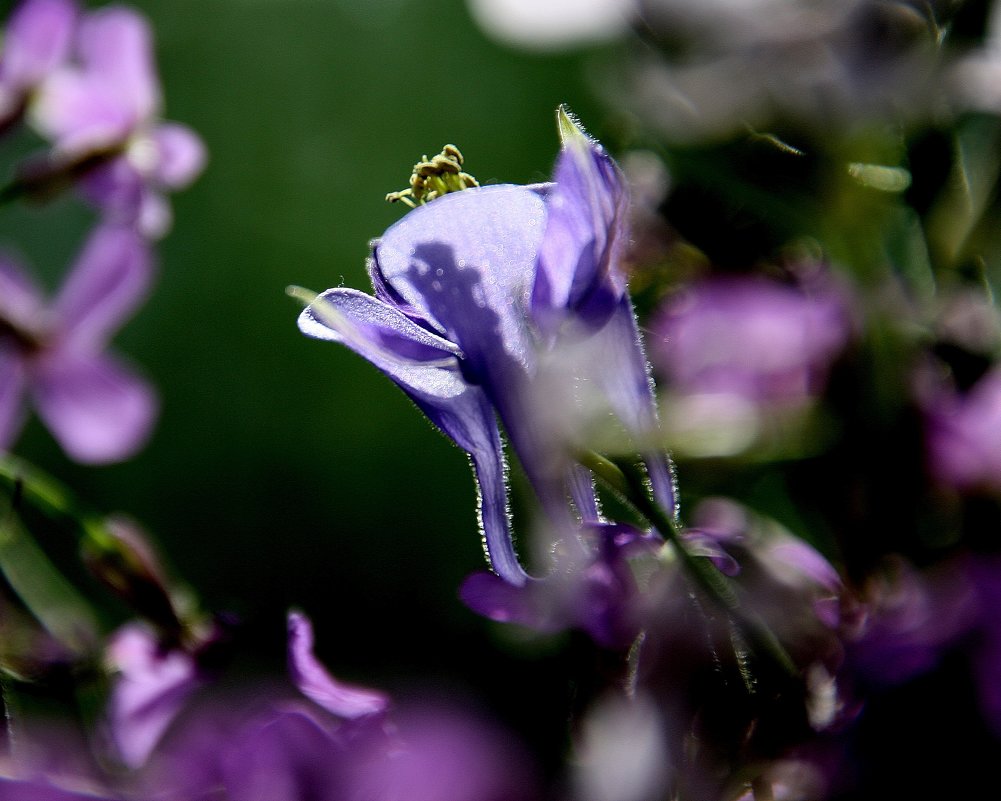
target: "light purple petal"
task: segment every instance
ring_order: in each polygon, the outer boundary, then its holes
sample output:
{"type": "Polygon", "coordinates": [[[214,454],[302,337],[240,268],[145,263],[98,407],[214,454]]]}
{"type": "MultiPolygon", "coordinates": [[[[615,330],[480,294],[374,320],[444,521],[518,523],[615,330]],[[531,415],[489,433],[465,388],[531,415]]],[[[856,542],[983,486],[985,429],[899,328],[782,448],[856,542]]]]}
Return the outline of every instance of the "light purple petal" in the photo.
{"type": "Polygon", "coordinates": [[[568,623],[553,616],[542,593],[547,590],[539,585],[539,580],[532,580],[526,585],[516,586],[491,573],[478,572],[467,576],[460,586],[458,595],[461,601],[473,611],[495,622],[518,624],[543,633],[554,633],[565,627],[568,623]]]}
{"type": "Polygon", "coordinates": [[[111,736],[123,761],[132,768],[143,764],[186,701],[201,682],[194,660],[190,655],[178,650],[162,651],[152,631],[139,624],[129,624],[118,630],[111,638],[107,655],[111,665],[118,672],[113,681],[107,714],[111,736]]]}
{"type": "Polygon", "coordinates": [[[308,336],[343,343],[381,370],[408,394],[433,423],[470,455],[476,476],[480,502],[478,508],[488,560],[501,576],[515,584],[524,583],[525,575],[515,553],[509,522],[503,449],[493,408],[483,390],[467,383],[459,364],[460,350],[455,344],[420,326],[389,304],[353,289],[333,289],[324,293],[299,316],[299,328],[308,336]]]}
{"type": "Polygon", "coordinates": [[[39,327],[44,311],[44,304],[41,291],[32,279],[15,261],[4,255],[0,255],[0,320],[5,320],[17,326],[31,330],[39,327]]]}
{"type": "Polygon", "coordinates": [[[377,271],[402,301],[420,313],[438,332],[463,349],[466,370],[475,380],[498,386],[515,369],[525,370],[533,361],[533,345],[527,326],[528,301],[535,270],[536,257],[545,224],[545,206],[538,194],[523,187],[501,185],[449,194],[411,212],[387,230],[375,249],[377,271]]]}
{"type": "Polygon", "coordinates": [[[144,122],[155,115],[160,105],[159,88],[152,58],[152,38],[148,24],[136,11],[120,6],[110,6],[89,13],[81,20],[76,41],[78,64],[60,69],[45,80],[31,109],[31,119],[41,134],[53,140],[59,150],[69,154],[82,154],[120,145],[144,122]]]}
{"type": "Polygon", "coordinates": [[[154,176],[157,182],[165,187],[173,189],[182,188],[190,184],[203,170],[207,159],[206,149],[200,137],[186,126],[175,123],[166,123],[158,126],[153,133],[153,138],[157,152],[154,176]]]}
{"type": "Polygon", "coordinates": [[[464,391],[465,385],[458,373],[456,357],[462,354],[460,348],[448,340],[419,326],[392,306],[358,290],[338,288],[324,292],[300,314],[298,324],[302,333],[314,338],[343,343],[366,358],[407,389],[418,393],[442,397],[451,397],[464,391]],[[443,371],[440,375],[424,371],[429,368],[443,371]]]}
{"type": "Polygon", "coordinates": [[[72,0],[27,0],[18,6],[8,21],[3,37],[3,48],[0,57],[0,82],[6,89],[23,90],[32,87],[59,65],[67,57],[77,17],[77,6],[72,0]]]}
{"type": "Polygon", "coordinates": [[[569,315],[595,326],[603,324],[625,292],[625,281],[619,263],[626,236],[625,228],[628,209],[628,200],[622,177],[614,163],[597,144],[582,137],[571,137],[565,144],[554,171],[555,188],[548,193],[546,200],[548,215],[545,237],[540,248],[538,269],[532,293],[533,318],[543,331],[550,333],[569,315]]]}
{"type": "Polygon", "coordinates": [[[1001,371],[995,369],[986,373],[965,395],[958,395],[949,390],[940,390],[928,412],[927,450],[931,471],[940,482],[965,491],[980,487],[996,488],[1001,486],[1001,371]]]}
{"type": "Polygon", "coordinates": [[[0,453],[9,449],[13,443],[23,424],[25,416],[24,399],[26,384],[23,360],[15,351],[5,346],[0,335],[0,453]]]}
{"type": "MultiPolygon", "coordinates": [[[[557,527],[570,521],[565,496],[565,465],[554,459],[551,433],[543,429],[529,407],[527,384],[536,368],[537,338],[531,329],[528,304],[546,219],[545,199],[534,189],[514,186],[496,186],[453,193],[409,213],[377,242],[370,268],[377,293],[412,318],[437,331],[462,349],[461,369],[464,381],[481,388],[496,411],[537,495],[557,527]]],[[[507,576],[495,557],[494,567],[507,576]]]]}
{"type": "Polygon", "coordinates": [[[91,234],[56,299],[54,309],[62,325],[63,344],[76,348],[102,346],[112,334],[146,296],[152,277],[152,259],[148,243],[131,228],[117,226],[101,226],[91,234]]]}
{"type": "Polygon", "coordinates": [[[383,712],[389,706],[389,699],[382,693],[349,685],[335,680],[313,654],[313,630],[310,620],[303,614],[292,612],[288,616],[288,663],[291,680],[306,697],[333,714],[343,718],[354,719],[383,712]]]}
{"type": "Polygon", "coordinates": [[[84,198],[103,212],[105,219],[122,224],[131,224],[138,218],[145,191],[145,179],[124,154],[110,159],[85,173],[78,182],[78,186],[84,198]]]}
{"type": "Polygon", "coordinates": [[[67,157],[76,157],[121,145],[138,123],[133,113],[101,78],[70,68],[65,68],[58,71],[44,81],[30,108],[29,120],[42,136],[52,141],[59,152],[67,157]]]}
{"type": "Polygon", "coordinates": [[[78,50],[81,63],[88,74],[105,83],[121,105],[137,123],[156,114],[160,104],[160,90],[153,60],[152,32],[146,19],[133,9],[122,6],[109,6],[89,13],[81,22],[78,38],[78,50]]]}
{"type": "Polygon", "coordinates": [[[168,233],[173,223],[173,213],[169,202],[163,195],[147,186],[143,194],[136,223],[139,232],[152,241],[160,240],[168,233]]]}
{"type": "Polygon", "coordinates": [[[111,463],[129,458],[144,445],[152,429],[157,410],[156,398],[150,386],[111,356],[68,352],[57,350],[36,361],[33,391],[37,412],[69,456],[82,463],[111,463]]]}
{"type": "Polygon", "coordinates": [[[843,589],[843,583],[836,569],[816,550],[805,542],[793,537],[780,537],[766,543],[764,556],[766,561],[779,576],[787,576],[791,573],[798,578],[804,578],[832,594],[840,593],[843,589]]]}
{"type": "Polygon", "coordinates": [[[628,295],[623,295],[603,328],[594,335],[597,357],[591,362],[596,372],[583,378],[591,382],[605,393],[612,410],[635,441],[636,448],[643,455],[655,498],[664,511],[672,516],[676,514],[677,500],[673,472],[669,458],[658,450],[658,424],[654,392],[649,370],[631,302],[628,295]]]}

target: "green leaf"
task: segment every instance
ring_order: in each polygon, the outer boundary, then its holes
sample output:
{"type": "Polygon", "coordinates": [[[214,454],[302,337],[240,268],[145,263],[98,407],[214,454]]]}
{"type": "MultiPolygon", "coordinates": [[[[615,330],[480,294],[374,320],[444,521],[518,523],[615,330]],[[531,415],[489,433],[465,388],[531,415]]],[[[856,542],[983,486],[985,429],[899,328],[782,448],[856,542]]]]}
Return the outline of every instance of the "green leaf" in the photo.
{"type": "Polygon", "coordinates": [[[10,505],[0,512],[0,568],[11,587],[30,612],[49,633],[76,656],[84,656],[94,652],[98,643],[97,622],[89,604],[55,567],[23,526],[10,505]]]}

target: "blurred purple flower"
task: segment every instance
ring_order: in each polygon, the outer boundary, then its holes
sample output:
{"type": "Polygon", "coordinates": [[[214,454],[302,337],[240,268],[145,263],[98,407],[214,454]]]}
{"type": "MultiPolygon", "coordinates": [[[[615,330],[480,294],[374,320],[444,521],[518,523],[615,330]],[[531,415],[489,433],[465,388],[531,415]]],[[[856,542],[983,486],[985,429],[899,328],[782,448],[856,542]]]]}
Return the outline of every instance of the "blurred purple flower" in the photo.
{"type": "Polygon", "coordinates": [[[126,765],[134,768],[143,764],[187,700],[204,680],[194,657],[181,649],[165,647],[153,631],[138,622],[123,626],[111,636],[106,653],[107,664],[114,674],[107,712],[109,733],[118,754],[126,765]]]}
{"type": "Polygon", "coordinates": [[[135,224],[148,236],[159,237],[170,227],[170,209],[162,195],[166,191],[185,187],[203,170],[206,156],[202,141],[185,125],[160,122],[161,92],[153,61],[152,35],[147,21],[136,11],[122,6],[109,6],[86,13],[80,21],[73,44],[72,60],[50,73],[41,84],[28,114],[35,128],[54,145],[48,169],[58,171],[67,165],[84,164],[93,159],[95,165],[85,171],[79,185],[85,197],[105,212],[115,222],[135,224]]]}
{"type": "Polygon", "coordinates": [[[934,477],[942,484],[962,490],[985,489],[995,491],[1001,490],[1001,369],[988,372],[963,395],[950,388],[940,387],[929,393],[925,401],[926,411],[926,444],[929,467],[934,477]]]}
{"type": "Polygon", "coordinates": [[[922,574],[900,558],[888,563],[882,575],[874,575],[865,588],[846,639],[848,645],[845,672],[856,685],[867,690],[899,684],[935,667],[944,653],[971,629],[977,614],[977,596],[968,576],[959,576],[954,563],[945,563],[922,574]]]}
{"type": "Polygon", "coordinates": [[[349,792],[339,797],[372,799],[378,801],[525,801],[539,798],[537,780],[526,752],[504,729],[448,702],[435,704],[424,703],[400,708],[394,713],[392,734],[381,742],[374,738],[360,741],[351,748],[349,792]]]}
{"type": "Polygon", "coordinates": [[[528,801],[539,797],[532,761],[506,731],[453,702],[390,707],[382,693],[347,685],[333,678],[312,654],[312,627],[307,617],[293,612],[289,617],[289,665],[293,682],[306,697],[289,698],[285,689],[259,687],[251,694],[229,694],[179,710],[201,678],[194,661],[173,649],[162,651],[150,631],[131,624],[115,634],[108,655],[121,672],[112,691],[109,722],[131,773],[101,771],[75,730],[73,738],[46,723],[41,737],[28,738],[20,728],[17,750],[0,756],[0,801],[110,801],[114,799],[133,801],[325,801],[344,799],[377,801],[528,801]]]}
{"type": "Polygon", "coordinates": [[[313,654],[313,631],[311,622],[305,615],[292,611],[288,616],[288,665],[291,680],[302,694],[327,711],[339,717],[351,720],[384,712],[389,706],[389,698],[376,691],[351,686],[334,679],[313,654]]]}
{"type": "Polygon", "coordinates": [[[68,55],[77,18],[77,7],[74,0],[24,0],[15,9],[7,21],[0,50],[0,131],[10,125],[22,114],[30,96],[50,73],[63,63],[68,55]]]}
{"type": "Polygon", "coordinates": [[[446,706],[426,706],[390,710],[388,699],[378,692],[348,686],[333,678],[312,654],[312,629],[307,617],[293,612],[289,617],[289,659],[291,676],[298,689],[312,702],[280,700],[270,693],[258,693],[250,710],[246,704],[226,704],[225,708],[203,707],[182,721],[154,759],[144,777],[148,797],[194,801],[224,798],[228,801],[325,801],[329,799],[370,799],[374,801],[515,801],[534,797],[534,779],[525,756],[506,734],[475,716],[446,706]]]}
{"type": "Polygon", "coordinates": [[[497,622],[515,623],[543,633],[553,633],[566,629],[577,629],[587,632],[598,644],[610,648],[626,648],[634,641],[642,626],[642,596],[631,561],[655,556],[663,541],[656,535],[641,532],[625,524],[594,523],[583,527],[580,533],[589,547],[589,555],[583,564],[573,564],[568,553],[560,557],[549,575],[521,586],[513,585],[492,573],[478,572],[466,578],[459,591],[461,601],[478,613],[497,622]]]}
{"type": "Polygon", "coordinates": [[[672,389],[686,394],[729,395],[759,404],[797,404],[817,394],[824,384],[830,364],[849,342],[851,324],[843,299],[835,292],[808,294],[794,287],[750,278],[710,280],[687,289],[670,299],[652,324],[651,355],[660,371],[669,379],[672,389]]]}
{"type": "MultiPolygon", "coordinates": [[[[582,518],[595,506],[592,484],[574,469],[568,445],[548,423],[531,388],[544,357],[585,341],[602,357],[565,389],[583,386],[599,395],[641,451],[657,423],[650,381],[620,263],[628,204],[619,169],[601,147],[576,129],[567,136],[555,170],[555,184],[532,186],[497,185],[449,194],[410,212],[377,240],[369,266],[376,297],[351,289],[331,289],[319,296],[299,317],[300,330],[312,337],[344,343],[391,377],[444,433],[470,454],[480,493],[481,519],[489,562],[502,578],[519,586],[528,579],[514,551],[509,525],[504,455],[497,422],[499,418],[558,538],[574,525],[566,499],[568,489],[582,518]]],[[[673,484],[665,458],[651,453],[646,461],[656,496],[665,509],[674,510],[673,484]]],[[[566,547],[584,549],[570,537],[566,547]]]]}
{"type": "Polygon", "coordinates": [[[133,454],[146,442],[156,415],[156,400],[151,388],[116,357],[104,352],[113,333],[145,297],[153,272],[147,243],[133,230],[104,225],[93,231],[53,303],[45,304],[37,287],[12,260],[0,256],[0,451],[10,448],[24,420],[24,396],[30,394],[38,413],[69,456],[82,463],[104,463],[122,460],[133,454]]]}
{"type": "Polygon", "coordinates": [[[834,637],[842,618],[841,602],[844,586],[838,571],[820,552],[770,519],[758,516],[732,500],[716,497],[703,500],[692,513],[692,527],[684,534],[690,543],[702,542],[707,554],[721,572],[738,578],[732,585],[740,598],[742,609],[755,615],[767,625],[798,663],[829,662],[832,669],[837,666],[841,650],[834,637]]]}

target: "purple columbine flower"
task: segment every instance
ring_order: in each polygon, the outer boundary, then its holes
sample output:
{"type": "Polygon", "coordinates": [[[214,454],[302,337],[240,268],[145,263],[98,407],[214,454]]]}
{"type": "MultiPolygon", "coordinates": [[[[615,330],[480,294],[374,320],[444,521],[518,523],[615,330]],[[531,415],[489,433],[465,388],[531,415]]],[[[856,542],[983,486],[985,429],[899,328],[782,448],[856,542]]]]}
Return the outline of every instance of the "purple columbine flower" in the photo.
{"type": "Polygon", "coordinates": [[[64,62],[69,53],[78,14],[76,4],[71,0],[26,0],[18,5],[7,21],[0,50],[0,131],[19,119],[31,95],[49,74],[64,62]]]}
{"type": "Polygon", "coordinates": [[[156,416],[157,403],[152,389],[117,357],[105,352],[112,334],[144,299],[151,279],[151,257],[147,243],[132,229],[104,225],[92,233],[53,303],[45,304],[40,291],[16,262],[0,256],[0,452],[11,447],[24,421],[25,396],[29,394],[40,417],[70,457],[82,463],[106,463],[127,459],[145,443],[156,416]]]}
{"type": "MultiPolygon", "coordinates": [[[[601,396],[606,411],[617,417],[633,451],[656,451],[648,444],[656,423],[650,380],[621,266],[628,202],[621,174],[610,156],[562,114],[564,141],[552,184],[531,186],[495,185],[448,194],[411,211],[376,241],[369,266],[375,297],[353,289],[335,288],[320,295],[299,317],[299,328],[309,336],[343,343],[373,363],[399,385],[445,434],[470,454],[479,489],[481,523],[489,562],[502,579],[519,586],[528,580],[513,545],[509,528],[504,456],[498,420],[531,481],[557,539],[575,527],[567,500],[568,493],[584,521],[597,517],[591,478],[573,465],[572,450],[541,414],[533,384],[550,355],[586,342],[595,356],[564,384],[558,403],[582,386],[601,396]]],[[[673,486],[667,462],[657,451],[647,454],[648,470],[658,501],[673,513],[673,486]]],[[[569,536],[566,546],[584,550],[583,543],[569,536]]]]}
{"type": "Polygon", "coordinates": [[[146,20],[131,8],[110,6],[84,14],[77,28],[70,59],[42,81],[28,115],[38,132],[52,142],[53,151],[42,172],[95,161],[95,165],[84,173],[80,185],[84,196],[117,222],[136,224],[146,234],[157,238],[170,227],[170,209],[162,195],[166,191],[185,187],[202,171],[206,156],[202,141],[187,126],[159,121],[162,99],[153,59],[152,34],[146,20]]]}

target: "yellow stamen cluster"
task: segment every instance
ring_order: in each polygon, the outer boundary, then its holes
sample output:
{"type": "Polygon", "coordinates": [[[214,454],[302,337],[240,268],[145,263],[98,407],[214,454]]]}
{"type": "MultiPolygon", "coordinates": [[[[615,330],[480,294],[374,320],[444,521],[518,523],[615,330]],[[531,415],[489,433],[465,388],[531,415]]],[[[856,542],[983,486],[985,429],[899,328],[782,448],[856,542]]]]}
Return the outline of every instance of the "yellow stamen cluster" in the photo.
{"type": "Polygon", "coordinates": [[[419,204],[424,204],[445,194],[479,186],[475,178],[461,169],[464,159],[458,148],[450,143],[443,147],[441,153],[429,159],[426,155],[414,166],[408,188],[387,194],[385,199],[390,202],[402,202],[414,209],[419,204]]]}

